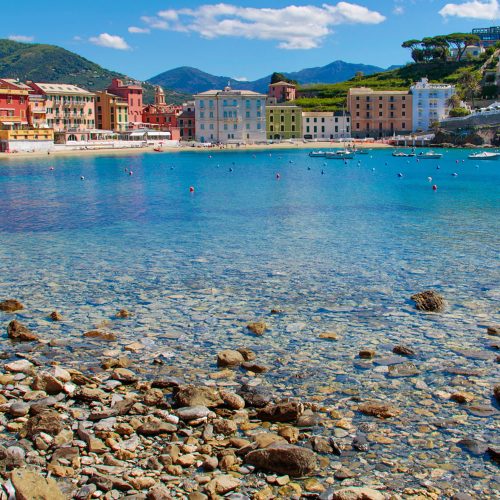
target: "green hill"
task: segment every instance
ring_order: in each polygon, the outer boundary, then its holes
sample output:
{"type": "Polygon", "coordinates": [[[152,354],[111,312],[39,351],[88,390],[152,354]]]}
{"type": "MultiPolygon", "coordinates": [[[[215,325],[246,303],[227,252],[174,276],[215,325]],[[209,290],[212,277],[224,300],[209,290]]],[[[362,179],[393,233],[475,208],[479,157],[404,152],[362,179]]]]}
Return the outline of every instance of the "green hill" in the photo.
{"type": "MultiPolygon", "coordinates": [[[[29,80],[39,82],[59,82],[77,85],[92,91],[105,89],[110,83],[112,78],[131,79],[129,77],[120,73],[108,70],[74,53],[57,46],[44,44],[21,43],[8,40],[0,39],[0,77],[9,78],[18,78],[22,81],[29,80]]],[[[182,93],[171,90],[165,89],[167,101],[171,103],[182,103],[188,96],[182,93]]],[[[144,83],[144,99],[146,103],[153,102],[154,88],[151,84],[144,83]]]]}
{"type": "Polygon", "coordinates": [[[479,70],[484,61],[465,61],[461,62],[436,62],[411,64],[388,71],[378,73],[363,77],[354,78],[340,83],[332,84],[323,84],[300,87],[299,96],[295,103],[307,110],[323,111],[340,110],[345,107],[347,94],[350,87],[368,87],[380,90],[406,90],[415,82],[424,77],[429,78],[430,82],[438,82],[455,84],[462,73],[479,70]]]}

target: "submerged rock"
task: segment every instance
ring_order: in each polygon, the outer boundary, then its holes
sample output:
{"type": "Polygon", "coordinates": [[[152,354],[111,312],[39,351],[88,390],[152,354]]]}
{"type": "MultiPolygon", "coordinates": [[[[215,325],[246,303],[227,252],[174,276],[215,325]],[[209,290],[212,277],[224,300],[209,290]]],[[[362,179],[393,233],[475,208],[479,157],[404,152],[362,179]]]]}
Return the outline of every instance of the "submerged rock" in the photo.
{"type": "Polygon", "coordinates": [[[22,303],[17,300],[13,299],[7,299],[7,300],[0,302],[0,311],[9,312],[13,312],[24,309],[24,307],[22,303]]]}
{"type": "Polygon", "coordinates": [[[402,345],[398,345],[393,348],[393,353],[403,356],[414,356],[416,352],[412,349],[408,347],[402,345]]]}
{"type": "Polygon", "coordinates": [[[386,496],[376,490],[366,487],[349,487],[334,491],[331,497],[328,497],[332,500],[385,500],[386,496]]]}
{"type": "Polygon", "coordinates": [[[257,416],[260,420],[272,422],[295,422],[304,411],[304,407],[301,403],[293,402],[286,402],[267,406],[258,411],[257,416]]]}
{"type": "Polygon", "coordinates": [[[253,333],[259,336],[263,335],[267,330],[268,328],[266,323],[264,322],[254,322],[247,325],[247,329],[251,331],[253,333]]]}
{"type": "Polygon", "coordinates": [[[110,341],[116,341],[117,337],[115,333],[97,330],[92,330],[92,331],[85,332],[84,337],[95,340],[110,341]]]}
{"type": "Polygon", "coordinates": [[[175,401],[179,407],[200,406],[205,406],[209,408],[222,405],[224,402],[220,396],[219,392],[215,389],[211,387],[198,387],[191,385],[183,386],[178,389],[174,396],[175,401]]]}
{"type": "Polygon", "coordinates": [[[63,320],[63,316],[57,311],[53,311],[49,316],[52,321],[61,321],[63,320]]]}
{"type": "Polygon", "coordinates": [[[238,390],[237,394],[243,398],[247,406],[257,408],[262,408],[266,406],[271,401],[272,397],[271,392],[261,387],[253,387],[248,385],[244,385],[238,390]]]}
{"type": "Polygon", "coordinates": [[[223,367],[235,367],[241,365],[245,361],[243,355],[238,351],[229,349],[219,352],[217,356],[217,365],[223,367]]]}
{"type": "Polygon", "coordinates": [[[374,416],[378,418],[385,419],[397,416],[401,414],[401,410],[394,406],[388,403],[371,401],[373,402],[367,402],[359,406],[358,410],[365,415],[374,416]]]}
{"type": "Polygon", "coordinates": [[[287,474],[295,477],[304,476],[314,472],[318,465],[317,455],[311,450],[301,447],[288,444],[275,444],[266,448],[252,451],[246,455],[245,462],[260,469],[281,474],[287,474]]]}
{"type": "Polygon", "coordinates": [[[14,340],[30,342],[33,341],[38,341],[39,337],[25,326],[17,320],[12,320],[9,324],[7,328],[8,337],[14,340]]]}
{"type": "Polygon", "coordinates": [[[444,299],[441,295],[431,289],[426,291],[420,292],[411,296],[411,298],[415,303],[417,309],[422,311],[435,312],[440,312],[444,310],[445,304],[444,299]]]}

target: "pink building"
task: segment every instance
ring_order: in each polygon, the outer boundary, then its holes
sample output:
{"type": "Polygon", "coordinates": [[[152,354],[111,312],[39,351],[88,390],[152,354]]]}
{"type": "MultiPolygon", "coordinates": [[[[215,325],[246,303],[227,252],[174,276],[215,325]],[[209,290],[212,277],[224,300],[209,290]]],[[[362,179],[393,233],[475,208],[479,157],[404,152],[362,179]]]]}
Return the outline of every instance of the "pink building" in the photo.
{"type": "Polygon", "coordinates": [[[128,116],[129,128],[141,128],[143,125],[142,121],[143,105],[143,90],[141,85],[136,83],[130,84],[124,84],[122,80],[115,78],[107,89],[109,93],[119,96],[126,100],[128,104],[128,116]]]}
{"type": "Polygon", "coordinates": [[[268,97],[275,98],[278,103],[283,102],[294,101],[296,98],[296,85],[286,82],[281,81],[276,83],[269,85],[268,97]]]}

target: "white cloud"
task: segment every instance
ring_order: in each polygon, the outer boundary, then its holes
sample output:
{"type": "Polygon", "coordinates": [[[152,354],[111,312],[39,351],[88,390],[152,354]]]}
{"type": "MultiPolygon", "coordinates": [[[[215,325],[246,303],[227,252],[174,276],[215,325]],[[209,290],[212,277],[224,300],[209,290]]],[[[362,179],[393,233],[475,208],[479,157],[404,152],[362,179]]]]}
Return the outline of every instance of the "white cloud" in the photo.
{"type": "Polygon", "coordinates": [[[400,15],[404,14],[404,7],[400,5],[394,7],[393,12],[396,15],[400,15]]]}
{"type": "Polygon", "coordinates": [[[134,34],[148,34],[150,33],[150,29],[148,28],[142,28],[134,26],[130,26],[128,29],[128,32],[134,34]]]}
{"type": "Polygon", "coordinates": [[[246,77],[244,76],[240,76],[238,77],[234,77],[233,80],[240,82],[247,82],[250,80],[246,77]]]}
{"type": "Polygon", "coordinates": [[[96,37],[92,37],[88,40],[92,43],[104,47],[111,48],[119,50],[127,50],[131,48],[127,43],[122,37],[115,35],[111,35],[107,33],[102,33],[96,37]]]}
{"type": "Polygon", "coordinates": [[[12,41],[28,43],[28,42],[32,42],[34,41],[34,37],[33,36],[17,35],[11,35],[7,37],[9,38],[8,39],[12,41]]]}
{"type": "Polygon", "coordinates": [[[439,14],[444,17],[453,16],[463,18],[490,20],[500,19],[500,5],[498,0],[487,0],[485,1],[475,0],[458,3],[447,3],[439,12],[439,14]]]}
{"type": "Polygon", "coordinates": [[[278,46],[284,49],[309,49],[318,47],[326,36],[330,34],[333,26],[343,24],[378,24],[384,21],[385,17],[377,11],[372,11],[363,6],[341,1],[335,5],[325,4],[318,7],[310,5],[302,6],[291,5],[283,8],[248,8],[222,3],[211,5],[202,5],[196,8],[170,9],[158,12],[156,17],[142,16],[142,21],[152,28],[182,32],[194,32],[207,39],[214,39],[220,37],[240,37],[251,39],[279,41],[278,46]]]}

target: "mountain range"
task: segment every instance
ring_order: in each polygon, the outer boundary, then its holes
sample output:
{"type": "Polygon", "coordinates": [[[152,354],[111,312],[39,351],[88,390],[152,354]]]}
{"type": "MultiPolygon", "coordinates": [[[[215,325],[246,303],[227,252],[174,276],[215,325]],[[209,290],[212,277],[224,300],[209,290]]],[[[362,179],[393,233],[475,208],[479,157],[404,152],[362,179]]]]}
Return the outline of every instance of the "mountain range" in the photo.
{"type": "MultiPolygon", "coordinates": [[[[239,81],[226,76],[216,76],[191,67],[179,67],[165,72],[148,79],[150,83],[181,92],[193,94],[212,89],[222,89],[230,82],[231,87],[235,89],[245,89],[263,93],[267,93],[271,75],[252,81],[239,81]]],[[[286,72],[282,73],[288,78],[296,81],[302,85],[322,83],[335,83],[351,79],[359,72],[368,75],[384,71],[384,69],[376,66],[350,63],[338,60],[325,66],[309,68],[294,72],[286,72]]]]}

